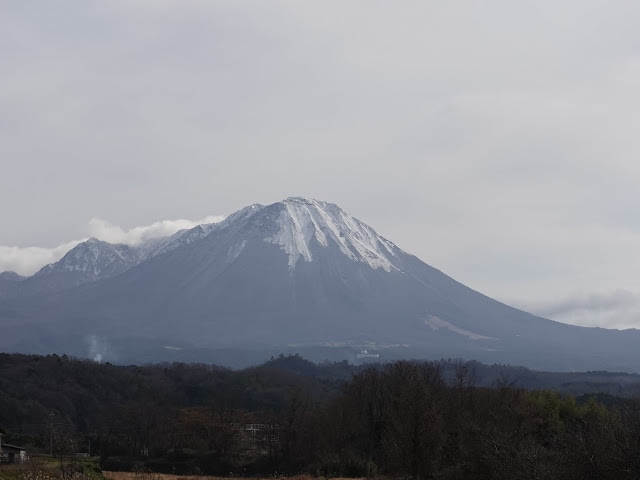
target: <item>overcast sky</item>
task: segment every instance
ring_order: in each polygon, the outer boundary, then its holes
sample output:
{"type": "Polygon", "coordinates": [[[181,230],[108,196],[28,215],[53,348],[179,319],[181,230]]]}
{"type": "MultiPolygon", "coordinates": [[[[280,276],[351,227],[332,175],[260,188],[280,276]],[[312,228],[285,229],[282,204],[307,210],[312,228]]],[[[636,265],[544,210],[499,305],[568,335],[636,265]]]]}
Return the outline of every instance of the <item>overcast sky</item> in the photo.
{"type": "Polygon", "coordinates": [[[270,204],[293,194],[336,203],[409,252],[473,288],[495,298],[571,324],[640,328],[640,12],[640,3],[583,0],[419,1],[302,1],[180,0],[38,1],[0,2],[0,268],[28,273],[62,255],[76,241],[94,235],[110,241],[135,239],[150,232],[168,231],[256,203],[270,204]]]}

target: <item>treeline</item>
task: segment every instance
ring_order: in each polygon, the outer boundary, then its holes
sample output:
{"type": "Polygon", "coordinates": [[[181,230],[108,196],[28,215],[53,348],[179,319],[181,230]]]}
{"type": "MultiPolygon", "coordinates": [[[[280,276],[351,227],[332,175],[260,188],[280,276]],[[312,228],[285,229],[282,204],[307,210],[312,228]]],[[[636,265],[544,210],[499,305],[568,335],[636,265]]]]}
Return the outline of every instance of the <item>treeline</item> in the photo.
{"type": "Polygon", "coordinates": [[[286,408],[293,393],[303,391],[317,404],[325,403],[357,369],[345,362],[316,365],[297,356],[275,357],[263,365],[238,371],[207,364],[157,364],[141,366],[121,366],[55,355],[44,356],[13,354],[0,354],[0,423],[14,432],[30,433],[49,428],[50,423],[68,426],[79,432],[88,433],[109,428],[114,409],[122,406],[157,405],[167,409],[208,405],[215,399],[224,398],[233,403],[235,407],[250,411],[269,411],[280,412],[286,408]]]}
{"type": "Polygon", "coordinates": [[[360,475],[382,474],[412,478],[483,479],[640,479],[640,403],[633,399],[622,400],[608,408],[593,399],[580,405],[574,398],[549,391],[526,391],[505,383],[489,388],[474,387],[474,375],[467,364],[458,364],[453,381],[448,384],[444,381],[439,364],[401,361],[359,373],[346,385],[342,394],[325,407],[313,410],[300,424],[304,426],[297,434],[299,449],[292,458],[300,459],[299,468],[325,474],[360,475]]]}
{"type": "Polygon", "coordinates": [[[526,390],[519,385],[514,370],[457,361],[425,362],[400,361],[390,364],[354,367],[344,362],[315,365],[297,356],[277,357],[259,367],[238,371],[207,365],[114,366],[55,356],[0,355],[0,422],[12,431],[6,442],[22,444],[42,453],[87,452],[100,456],[103,468],[114,470],[142,468],[188,474],[261,474],[306,472],[319,475],[363,476],[384,475],[396,477],[455,479],[640,479],[640,404],[636,399],[604,396],[589,400],[546,390],[526,390]],[[497,370],[490,387],[484,369],[497,370]]]}
{"type": "MultiPolygon", "coordinates": [[[[355,366],[344,362],[327,362],[317,365],[296,355],[278,356],[259,366],[237,371],[208,364],[159,364],[140,366],[121,366],[55,355],[43,356],[0,353],[0,422],[14,432],[35,433],[48,428],[51,423],[68,425],[77,431],[88,433],[102,430],[107,427],[105,423],[117,405],[161,405],[173,408],[203,406],[218,397],[232,398],[236,407],[254,412],[269,411],[280,412],[286,409],[294,392],[304,392],[315,406],[324,404],[339,392],[345,382],[367,366],[355,366]]],[[[490,387],[501,383],[528,389],[550,389],[578,397],[588,394],[602,394],[604,403],[616,402],[615,397],[630,397],[640,393],[640,376],[632,374],[600,372],[566,373],[536,372],[525,368],[500,365],[486,365],[476,362],[467,362],[468,367],[475,372],[475,386],[490,387]]],[[[438,362],[445,381],[453,382],[458,360],[444,359],[438,362]]]]}

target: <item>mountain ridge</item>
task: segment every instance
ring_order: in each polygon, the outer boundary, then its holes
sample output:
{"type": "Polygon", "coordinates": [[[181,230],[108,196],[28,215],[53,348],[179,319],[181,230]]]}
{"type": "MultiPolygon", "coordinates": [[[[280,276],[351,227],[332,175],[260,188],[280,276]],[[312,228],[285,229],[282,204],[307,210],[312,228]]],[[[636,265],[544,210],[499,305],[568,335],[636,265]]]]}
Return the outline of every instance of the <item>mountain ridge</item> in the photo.
{"type": "Polygon", "coordinates": [[[640,357],[635,346],[640,337],[637,331],[622,332],[574,327],[526,313],[503,304],[469,288],[403,250],[334,204],[299,197],[291,197],[270,205],[253,204],[206,228],[197,227],[175,234],[170,248],[160,242],[154,246],[156,252],[118,274],[51,294],[25,299],[15,298],[0,301],[0,324],[14,325],[15,342],[0,339],[0,348],[27,348],[39,353],[51,343],[81,353],[87,337],[100,339],[111,350],[102,357],[134,360],[173,358],[199,351],[203,360],[223,351],[275,353],[302,349],[326,356],[350,356],[359,348],[380,352],[384,360],[406,356],[427,358],[456,356],[545,368],[570,369],[586,365],[601,369],[601,363],[618,370],[637,371],[640,357]],[[37,336],[18,332],[15,323],[37,327],[37,336]]]}

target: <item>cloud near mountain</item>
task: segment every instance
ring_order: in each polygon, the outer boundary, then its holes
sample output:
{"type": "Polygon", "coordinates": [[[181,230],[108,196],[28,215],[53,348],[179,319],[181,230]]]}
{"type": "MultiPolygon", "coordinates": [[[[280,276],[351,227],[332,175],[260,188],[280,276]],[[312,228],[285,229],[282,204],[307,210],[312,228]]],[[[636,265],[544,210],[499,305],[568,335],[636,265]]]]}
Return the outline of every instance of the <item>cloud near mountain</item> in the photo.
{"type": "Polygon", "coordinates": [[[156,221],[148,225],[134,227],[130,229],[126,230],[105,220],[97,218],[91,219],[89,223],[90,236],[111,243],[118,243],[135,246],[147,240],[154,238],[159,238],[171,235],[182,229],[189,229],[201,224],[207,224],[216,223],[224,219],[226,216],[208,216],[199,220],[188,220],[184,219],[156,221]]]}
{"type": "Polygon", "coordinates": [[[0,246],[0,271],[14,271],[22,275],[31,275],[45,265],[52,263],[60,259],[67,252],[85,239],[67,242],[51,248],[39,247],[0,246]]]}
{"type": "Polygon", "coordinates": [[[640,315],[640,293],[622,289],[612,291],[596,292],[578,292],[568,296],[536,301],[521,301],[515,300],[508,303],[535,314],[573,325],[594,326],[601,326],[605,325],[609,328],[637,328],[637,320],[640,315]]]}
{"type": "Polygon", "coordinates": [[[94,218],[89,221],[87,227],[88,236],[81,239],[69,241],[53,247],[21,246],[8,246],[0,245],[0,271],[14,271],[22,275],[31,275],[46,265],[58,261],[70,250],[90,237],[95,237],[110,243],[123,244],[134,246],[138,245],[146,240],[168,236],[173,234],[182,229],[189,229],[201,224],[207,224],[219,222],[226,217],[225,216],[209,216],[198,220],[178,219],[157,221],[147,225],[138,226],[126,229],[101,218],[94,218]]]}

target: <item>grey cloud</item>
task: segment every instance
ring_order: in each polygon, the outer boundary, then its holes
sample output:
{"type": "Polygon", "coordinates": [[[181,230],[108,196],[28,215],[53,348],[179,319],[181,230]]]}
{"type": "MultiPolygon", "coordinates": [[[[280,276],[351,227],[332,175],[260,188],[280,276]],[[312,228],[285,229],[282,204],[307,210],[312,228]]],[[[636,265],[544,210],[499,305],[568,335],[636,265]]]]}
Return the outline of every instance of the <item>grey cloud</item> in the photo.
{"type": "Polygon", "coordinates": [[[511,303],[540,316],[571,324],[586,326],[598,326],[610,328],[637,328],[640,323],[640,293],[623,290],[609,292],[582,293],[556,299],[536,301],[520,302],[516,301],[511,303]]]}
{"type": "Polygon", "coordinates": [[[204,217],[211,212],[230,212],[254,202],[269,203],[296,194],[334,201],[415,255],[488,295],[499,298],[548,297],[575,289],[593,291],[637,288],[639,232],[637,184],[640,177],[638,126],[640,63],[639,3],[572,0],[566,2],[493,0],[486,2],[353,1],[295,2],[120,0],[99,3],[65,0],[61,3],[10,2],[0,8],[0,141],[6,161],[0,176],[0,245],[48,247],[87,236],[86,218],[108,218],[127,231],[158,218],[204,217]]]}

